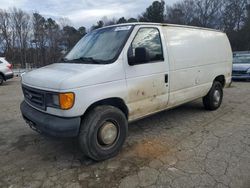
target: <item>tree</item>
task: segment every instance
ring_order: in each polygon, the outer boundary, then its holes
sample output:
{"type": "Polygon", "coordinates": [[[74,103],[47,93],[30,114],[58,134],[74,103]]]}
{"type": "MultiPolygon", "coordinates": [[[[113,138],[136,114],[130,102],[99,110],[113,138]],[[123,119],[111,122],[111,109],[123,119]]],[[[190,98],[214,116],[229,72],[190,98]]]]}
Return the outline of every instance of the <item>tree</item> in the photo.
{"type": "Polygon", "coordinates": [[[27,52],[29,36],[30,26],[30,18],[29,14],[26,13],[20,9],[13,8],[11,12],[12,18],[11,16],[12,20],[13,28],[15,29],[16,39],[16,43],[14,43],[15,47],[18,47],[19,51],[20,60],[21,66],[25,66],[27,62],[27,52]]]}
{"type": "Polygon", "coordinates": [[[246,49],[250,51],[250,2],[247,6],[247,12],[248,12],[247,16],[248,14],[247,18],[245,28],[247,34],[246,39],[247,42],[248,40],[246,49]]]}
{"type": "Polygon", "coordinates": [[[58,25],[62,28],[66,27],[64,26],[68,26],[72,25],[71,21],[67,18],[65,17],[61,17],[63,18],[59,18],[58,21],[59,22],[58,25]]]}
{"type": "Polygon", "coordinates": [[[105,16],[101,19],[104,25],[103,26],[115,25],[117,21],[116,18],[109,18],[106,16],[105,16]]]}
{"type": "Polygon", "coordinates": [[[222,17],[223,23],[223,29],[228,32],[232,32],[234,30],[239,31],[242,27],[246,18],[246,12],[247,0],[227,0],[224,5],[224,9],[222,17]]]}
{"type": "Polygon", "coordinates": [[[67,50],[71,49],[86,33],[86,31],[85,27],[80,27],[78,30],[71,26],[65,26],[63,29],[63,35],[64,37],[63,44],[67,50]]]}
{"type": "Polygon", "coordinates": [[[249,47],[249,42],[250,38],[249,36],[250,30],[248,26],[248,22],[249,16],[247,16],[249,13],[247,6],[247,1],[245,0],[238,0],[240,1],[232,0],[227,0],[229,1],[225,2],[225,7],[223,15],[223,29],[227,34],[229,38],[231,45],[233,49],[238,51],[243,50],[250,50],[249,47]]]}
{"type": "Polygon", "coordinates": [[[222,19],[221,18],[223,14],[224,0],[184,0],[174,4],[173,6],[167,6],[167,21],[171,23],[175,23],[189,25],[197,26],[214,28],[219,29],[221,28],[222,19]]]}
{"type": "Polygon", "coordinates": [[[184,13],[182,9],[178,8],[168,7],[167,10],[168,14],[167,15],[167,19],[169,23],[178,24],[185,24],[186,22],[186,20],[184,18],[184,13]]]}
{"type": "Polygon", "coordinates": [[[11,53],[11,33],[10,22],[11,22],[10,18],[10,14],[4,10],[0,10],[0,35],[1,43],[0,48],[3,50],[1,50],[5,55],[7,58],[8,59],[11,53]]]}
{"type": "Polygon", "coordinates": [[[46,39],[47,37],[46,44],[50,52],[48,58],[49,56],[49,60],[46,61],[46,64],[52,63],[57,61],[60,56],[60,52],[61,50],[59,47],[60,42],[61,38],[61,34],[59,25],[56,22],[56,21],[51,18],[48,18],[45,23],[46,39]]]}
{"type": "Polygon", "coordinates": [[[82,38],[85,34],[86,36],[86,28],[83,26],[82,26],[78,28],[78,31],[82,38]]]}
{"type": "Polygon", "coordinates": [[[220,20],[219,19],[221,15],[220,16],[220,12],[223,6],[223,1],[219,0],[194,0],[195,8],[196,20],[198,21],[198,26],[214,28],[217,28],[219,24],[220,20]]]}
{"type": "Polygon", "coordinates": [[[32,42],[35,46],[35,50],[36,48],[35,52],[34,50],[35,56],[33,59],[35,65],[39,67],[46,64],[45,54],[46,52],[46,36],[45,25],[46,21],[45,18],[38,13],[33,13],[33,38],[32,42]]]}
{"type": "Polygon", "coordinates": [[[195,20],[196,20],[194,12],[195,12],[195,5],[193,0],[186,0],[175,3],[173,6],[167,6],[166,9],[167,10],[166,21],[169,23],[179,24],[190,25],[195,25],[195,20]]]}
{"type": "Polygon", "coordinates": [[[122,17],[118,19],[117,24],[127,23],[127,20],[123,17],[122,17]]]}
{"type": "Polygon", "coordinates": [[[146,10],[140,17],[139,15],[139,21],[146,22],[153,22],[160,23],[164,22],[165,12],[165,2],[162,0],[160,2],[158,1],[154,1],[146,10]]]}
{"type": "Polygon", "coordinates": [[[94,24],[91,28],[91,30],[96,30],[94,29],[102,28],[104,26],[104,22],[101,20],[99,20],[95,26],[94,24]]]}
{"type": "Polygon", "coordinates": [[[128,23],[138,22],[139,21],[135,18],[130,18],[127,20],[127,24],[128,23]]]}
{"type": "MultiPolygon", "coordinates": [[[[86,34],[86,27],[81,27],[77,29],[73,27],[65,24],[70,24],[70,21],[66,18],[59,19],[59,21],[54,20],[51,18],[47,19],[38,13],[34,13],[31,15],[19,9],[14,8],[7,11],[5,10],[0,10],[0,54],[6,57],[9,61],[13,63],[15,67],[20,66],[24,68],[27,64],[31,65],[35,67],[40,67],[57,61],[62,55],[63,50],[72,48],[79,39],[86,34]]],[[[103,26],[103,25],[100,21],[98,27],[103,26]]]]}
{"type": "Polygon", "coordinates": [[[250,2],[246,7],[247,12],[247,16],[245,20],[244,25],[242,29],[243,35],[242,33],[241,37],[244,41],[243,45],[244,44],[243,46],[242,44],[242,50],[246,50],[250,51],[250,2]]]}

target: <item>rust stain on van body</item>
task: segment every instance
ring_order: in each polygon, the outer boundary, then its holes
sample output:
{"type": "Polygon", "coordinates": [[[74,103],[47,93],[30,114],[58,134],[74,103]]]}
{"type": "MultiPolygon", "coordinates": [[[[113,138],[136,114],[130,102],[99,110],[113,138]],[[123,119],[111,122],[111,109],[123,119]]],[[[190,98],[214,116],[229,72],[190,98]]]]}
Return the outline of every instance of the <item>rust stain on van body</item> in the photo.
{"type": "Polygon", "coordinates": [[[165,85],[159,80],[155,80],[151,81],[146,81],[133,85],[129,88],[128,95],[129,118],[130,119],[136,119],[146,115],[150,113],[158,111],[163,109],[166,108],[167,104],[168,93],[166,89],[166,87],[162,87],[165,85]]]}

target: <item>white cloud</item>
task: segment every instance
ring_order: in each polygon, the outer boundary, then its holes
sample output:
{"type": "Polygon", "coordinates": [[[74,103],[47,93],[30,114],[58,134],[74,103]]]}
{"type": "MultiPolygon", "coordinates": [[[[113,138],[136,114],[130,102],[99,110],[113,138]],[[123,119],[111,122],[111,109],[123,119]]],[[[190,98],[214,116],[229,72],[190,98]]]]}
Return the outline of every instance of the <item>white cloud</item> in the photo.
{"type": "MultiPolygon", "coordinates": [[[[89,27],[105,16],[109,18],[118,18],[123,16],[128,18],[132,17],[136,17],[144,11],[154,0],[104,0],[100,1],[90,0],[72,0],[74,1],[66,0],[42,0],[44,1],[36,0],[1,0],[1,8],[6,9],[10,7],[14,7],[20,8],[26,11],[33,12],[38,12],[43,15],[47,17],[52,17],[56,19],[60,17],[67,17],[71,20],[74,25],[78,27],[83,26],[89,27]]],[[[172,4],[178,0],[166,0],[166,3],[172,4]]]]}
{"type": "Polygon", "coordinates": [[[0,9],[6,9],[14,7],[21,8],[29,1],[27,0],[1,0],[1,4],[0,9]]]}
{"type": "Polygon", "coordinates": [[[115,10],[103,9],[97,9],[83,10],[75,11],[67,15],[66,17],[68,17],[73,21],[77,23],[82,22],[89,20],[95,20],[104,16],[110,16],[112,17],[118,15],[116,14],[124,13],[124,10],[120,8],[115,10]]]}

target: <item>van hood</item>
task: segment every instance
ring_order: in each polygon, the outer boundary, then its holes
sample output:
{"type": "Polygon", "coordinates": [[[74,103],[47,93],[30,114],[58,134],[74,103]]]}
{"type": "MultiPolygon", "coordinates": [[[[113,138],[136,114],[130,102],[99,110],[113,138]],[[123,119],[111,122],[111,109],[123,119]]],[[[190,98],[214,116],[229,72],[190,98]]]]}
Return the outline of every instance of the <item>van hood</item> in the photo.
{"type": "Polygon", "coordinates": [[[46,89],[58,91],[63,90],[73,89],[81,87],[99,84],[112,81],[124,79],[125,75],[120,74],[125,71],[120,71],[121,66],[118,64],[122,63],[116,63],[104,65],[92,64],[85,64],[63,63],[56,63],[28,72],[22,76],[22,84],[41,89],[46,89]]]}

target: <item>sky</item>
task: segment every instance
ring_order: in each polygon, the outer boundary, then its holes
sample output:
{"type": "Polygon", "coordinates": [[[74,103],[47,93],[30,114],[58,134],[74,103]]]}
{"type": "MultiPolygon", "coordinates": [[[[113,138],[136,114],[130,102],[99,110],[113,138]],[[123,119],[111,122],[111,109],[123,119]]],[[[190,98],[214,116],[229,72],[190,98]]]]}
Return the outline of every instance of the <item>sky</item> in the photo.
{"type": "MultiPolygon", "coordinates": [[[[101,0],[97,1],[93,0],[0,0],[0,9],[6,9],[14,7],[19,8],[30,13],[37,12],[46,17],[52,17],[53,19],[64,18],[68,18],[73,26],[77,27],[84,26],[88,28],[90,27],[105,16],[108,18],[119,18],[123,16],[126,18],[135,17],[135,18],[147,8],[154,0],[101,0]]],[[[170,5],[178,0],[166,0],[165,2],[170,5]]]]}

